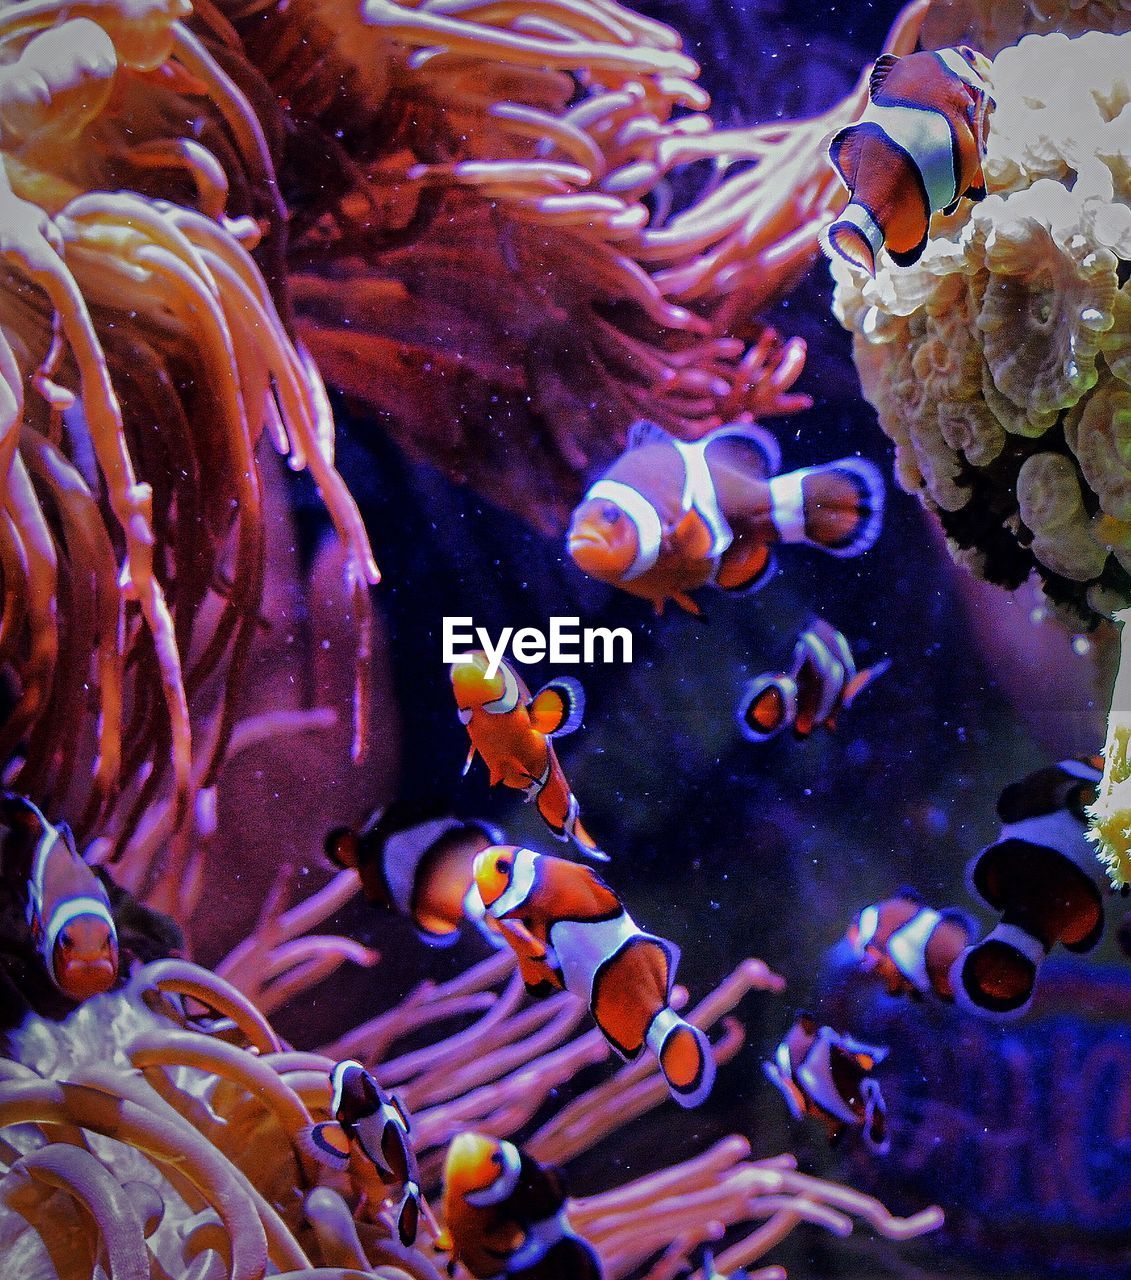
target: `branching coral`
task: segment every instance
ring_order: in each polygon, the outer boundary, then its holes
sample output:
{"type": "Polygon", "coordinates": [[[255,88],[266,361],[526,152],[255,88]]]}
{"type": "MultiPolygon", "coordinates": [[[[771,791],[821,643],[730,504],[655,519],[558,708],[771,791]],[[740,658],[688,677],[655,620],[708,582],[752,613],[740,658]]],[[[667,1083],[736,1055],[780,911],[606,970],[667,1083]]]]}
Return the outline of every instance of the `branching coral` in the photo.
{"type": "MultiPolygon", "coordinates": [[[[524,1008],[521,981],[507,956],[500,953],[441,988],[425,984],[404,1002],[319,1053],[283,1046],[261,1013],[224,979],[183,961],[160,961],[139,971],[125,991],[90,1000],[62,1024],[31,1019],[13,1038],[13,1056],[0,1075],[0,1248],[0,1274],[31,1280],[91,1276],[103,1255],[113,1277],[314,1276],[370,1275],[438,1280],[442,1261],[426,1233],[411,1251],[395,1241],[384,1189],[365,1160],[355,1157],[342,1175],[311,1164],[298,1140],[305,1127],[329,1115],[329,1069],[337,1057],[360,1054],[413,1109],[417,1149],[433,1192],[444,1145],[454,1133],[469,1126],[501,1136],[529,1126],[554,1092],[582,1069],[604,1061],[610,1051],[598,1031],[575,1032],[584,1008],[567,994],[524,1008]],[[407,1035],[424,1046],[396,1053],[396,1042],[407,1035]],[[455,1019],[461,1029],[436,1038],[455,1019]]],[[[797,1173],[788,1157],[753,1162],[748,1141],[732,1136],[699,1157],[573,1204],[570,1217],[599,1250],[610,1280],[627,1276],[658,1257],[648,1275],[657,1280],[676,1275],[689,1250],[726,1227],[767,1220],[723,1255],[730,1266],[754,1262],[803,1221],[845,1236],[859,1217],[889,1239],[907,1239],[939,1225],[937,1209],[899,1220],[869,1197],[797,1173]]],[[[623,1068],[543,1121],[524,1144],[540,1160],[567,1161],[660,1103],[668,1091],[653,1062],[646,1060],[623,1068]]],[[[744,1038],[730,1012],[745,993],[783,985],[761,962],[747,961],[688,1016],[706,1029],[722,1021],[719,1060],[732,1058],[744,1038]]],[[[313,924],[338,900],[334,893],[304,905],[313,924]]]]}
{"type": "MultiPolygon", "coordinates": [[[[618,4],[584,0],[495,3],[302,0],[297,5],[224,0],[248,57],[284,98],[293,140],[280,169],[293,216],[291,260],[298,325],[328,380],[382,415],[404,443],[547,526],[560,525],[576,498],[583,468],[613,456],[630,422],[645,415],[686,438],[737,416],[787,412],[807,402],[790,390],[804,362],[804,344],[783,341],[756,321],[757,311],[792,285],[814,258],[817,230],[842,195],[823,158],[827,134],[863,109],[864,87],[823,117],[744,130],[716,131],[706,111],[708,100],[675,32],[618,4]],[[713,177],[688,197],[699,161],[713,166],[713,177]]],[[[923,5],[910,7],[891,38],[898,52],[912,48],[923,5]]]]}
{"type": "Polygon", "coordinates": [[[64,8],[27,1],[0,9],[0,247],[1,493],[0,538],[4,587],[0,656],[15,703],[0,733],[0,756],[23,791],[73,808],[87,826],[112,803],[128,800],[134,817],[160,792],[171,762],[175,812],[186,815],[193,786],[192,719],[201,706],[221,705],[212,740],[198,749],[204,785],[211,782],[230,735],[232,704],[257,618],[264,554],[256,443],[267,432],[297,467],[308,465],[347,544],[359,613],[376,570],[354,505],[333,468],[332,427],[317,372],[288,336],[251,252],[272,218],[270,161],[255,113],[214,59],[182,24],[188,3],[94,1],[64,8]],[[244,184],[230,192],[229,171],[244,184]]]}

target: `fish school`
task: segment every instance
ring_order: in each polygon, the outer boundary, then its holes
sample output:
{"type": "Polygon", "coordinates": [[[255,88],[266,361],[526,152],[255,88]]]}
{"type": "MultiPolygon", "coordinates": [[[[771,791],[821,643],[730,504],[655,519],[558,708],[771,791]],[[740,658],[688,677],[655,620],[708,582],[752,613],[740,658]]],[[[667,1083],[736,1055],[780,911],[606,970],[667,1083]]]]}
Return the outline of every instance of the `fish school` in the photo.
{"type": "Polygon", "coordinates": [[[536,627],[504,627],[496,642],[485,627],[475,627],[472,616],[445,616],[442,620],[443,662],[449,666],[467,659],[470,647],[476,645],[486,654],[489,663],[486,674],[490,678],[496,675],[509,647],[510,656],[522,664],[532,664],[547,660],[555,664],[631,663],[633,651],[632,634],[627,628],[582,627],[578,616],[550,616],[548,633],[536,627]]]}

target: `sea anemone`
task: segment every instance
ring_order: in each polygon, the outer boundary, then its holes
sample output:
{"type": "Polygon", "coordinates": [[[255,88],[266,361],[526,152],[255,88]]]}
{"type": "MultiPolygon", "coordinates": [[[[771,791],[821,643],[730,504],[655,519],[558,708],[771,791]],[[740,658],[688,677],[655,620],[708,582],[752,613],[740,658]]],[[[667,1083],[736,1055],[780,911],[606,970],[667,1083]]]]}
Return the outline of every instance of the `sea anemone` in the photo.
{"type": "Polygon", "coordinates": [[[247,100],[184,24],[188,3],[44,5],[28,1],[0,10],[0,249],[6,274],[0,301],[0,370],[2,374],[0,561],[5,579],[0,658],[13,701],[0,737],[8,779],[29,794],[68,807],[86,832],[117,803],[135,819],[171,778],[175,810],[184,818],[196,783],[212,781],[232,729],[233,701],[257,622],[264,557],[258,441],[268,433],[294,466],[309,466],[346,545],[359,609],[377,572],[356,509],[333,466],[333,428],[318,373],[289,335],[251,252],[277,219],[264,135],[247,100]],[[210,740],[193,746],[193,721],[218,707],[210,740]]]}
{"type": "MultiPolygon", "coordinates": [[[[529,1005],[509,954],[497,953],[443,986],[425,982],[404,1001],[315,1052],[286,1046],[239,985],[265,993],[262,979],[282,959],[277,937],[252,940],[224,966],[228,980],[183,960],[160,960],[137,970],[124,990],[91,999],[61,1023],[30,1016],[10,1037],[10,1057],[0,1072],[0,1238],[6,1266],[25,1280],[94,1276],[102,1257],[113,1277],[305,1276],[370,1274],[438,1280],[443,1262],[426,1230],[412,1250],[397,1243],[384,1188],[364,1160],[355,1156],[345,1173],[329,1173],[306,1157],[299,1135],[329,1114],[331,1066],[344,1057],[360,1057],[410,1107],[426,1193],[434,1198],[444,1147],[453,1134],[469,1127],[501,1137],[524,1132],[523,1146],[540,1161],[567,1162],[662,1102],[668,1090],[650,1058],[628,1065],[546,1115],[547,1101],[584,1069],[606,1061],[609,1047],[595,1028],[578,1033],[585,1006],[566,993],[529,1005]]],[[[803,1221],[846,1236],[857,1217],[895,1241],[930,1231],[942,1220],[936,1208],[900,1220],[868,1196],[796,1172],[791,1157],[753,1160],[748,1140],[732,1135],[696,1157],[570,1205],[573,1225],[597,1247],[610,1280],[633,1275],[651,1262],[651,1280],[675,1276],[697,1244],[745,1223],[765,1221],[726,1250],[719,1262],[736,1267],[758,1259],[803,1221]]],[[[743,1032],[730,1013],[747,992],[780,990],[783,982],[759,961],[747,960],[687,1016],[705,1029],[722,1024],[716,1052],[725,1063],[742,1045],[743,1032]]],[[[296,929],[316,926],[358,882],[345,871],[322,894],[295,909],[282,946],[298,941],[296,929]]],[[[326,972],[320,964],[302,969],[287,995],[303,994],[326,972]]],[[[301,938],[314,949],[347,954],[335,939],[301,938]]]]}
{"type": "MultiPolygon", "coordinates": [[[[292,217],[289,257],[297,327],[328,381],[378,416],[404,445],[547,527],[560,527],[580,491],[584,469],[613,457],[631,423],[644,415],[687,439],[737,417],[789,412],[809,402],[791,390],[804,361],[804,343],[780,339],[756,314],[795,283],[815,257],[817,231],[843,195],[824,158],[825,138],[864,108],[865,87],[817,119],[719,131],[706,113],[708,98],[675,32],[620,5],[571,0],[504,4],[275,2],[228,0],[220,7],[240,39],[223,46],[264,74],[278,93],[288,127],[278,167],[292,217]],[[712,166],[705,185],[693,165],[712,166]]],[[[889,46],[910,50],[924,5],[914,4],[897,23],[889,46]]]]}

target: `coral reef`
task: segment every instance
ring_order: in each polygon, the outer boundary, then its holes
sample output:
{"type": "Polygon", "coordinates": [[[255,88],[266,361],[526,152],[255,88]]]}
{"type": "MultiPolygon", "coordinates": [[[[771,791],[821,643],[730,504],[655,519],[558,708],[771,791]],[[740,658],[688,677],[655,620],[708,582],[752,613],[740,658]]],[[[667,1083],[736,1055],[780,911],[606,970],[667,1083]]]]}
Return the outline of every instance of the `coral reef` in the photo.
{"type": "Polygon", "coordinates": [[[992,67],[995,98],[985,166],[990,198],[933,222],[933,236],[920,263],[906,270],[887,263],[872,282],[835,263],[837,315],[851,331],[863,388],[896,446],[896,477],[937,513],[957,556],[988,580],[1013,588],[1036,570],[1050,599],[1087,624],[1093,624],[1128,596],[1127,456],[1121,436],[1126,420],[1126,364],[1131,348],[1126,319],[1131,251],[1131,171],[1126,137],[1131,98],[1131,37],[1093,33],[1074,39],[1030,36],[998,55],[992,67]]]}
{"type": "MultiPolygon", "coordinates": [[[[11,1057],[0,1074],[0,1203],[0,1275],[28,1280],[93,1276],[102,1256],[114,1277],[310,1275],[357,1274],[437,1280],[443,1265],[426,1230],[414,1250],[397,1243],[383,1187],[363,1158],[338,1175],[310,1163],[297,1139],[306,1126],[328,1117],[331,1065],[345,1056],[359,1056],[410,1106],[426,1190],[434,1195],[444,1145],[467,1126],[499,1136],[525,1131],[524,1146],[540,1161],[567,1162],[661,1102],[668,1092],[652,1060],[626,1066],[546,1116],[546,1102],[583,1069],[606,1061],[610,1050],[598,1031],[577,1032],[585,1007],[566,993],[529,1006],[510,957],[498,953],[442,987],[425,982],[404,1001],[315,1053],[285,1046],[259,1011],[232,983],[182,960],[160,960],[138,970],[125,990],[93,998],[61,1024],[32,1018],[11,1038],[11,1057]]],[[[629,1276],[651,1261],[651,1280],[663,1280],[682,1270],[689,1249],[729,1228],[766,1220],[733,1243],[719,1260],[727,1268],[756,1261],[803,1221],[844,1236],[858,1217],[892,1240],[906,1239],[937,1227],[942,1215],[933,1208],[906,1219],[894,1218],[871,1197],[797,1173],[790,1157],[753,1160],[747,1140],[730,1136],[697,1157],[571,1205],[573,1224],[597,1247],[610,1280],[629,1276]]],[[[719,1060],[732,1059],[744,1036],[731,1011],[748,991],[781,989],[781,981],[759,961],[748,960],[687,1016],[705,1029],[720,1024],[719,1060]]],[[[224,965],[230,979],[263,993],[263,974],[279,965],[279,952],[263,937],[224,965]]],[[[358,883],[348,871],[320,898],[304,903],[289,932],[316,924],[358,883]]],[[[296,976],[290,994],[307,990],[324,970],[315,965],[296,976]]],[[[344,954],[333,939],[303,939],[322,952],[344,954]]]]}
{"type": "Polygon", "coordinates": [[[0,660],[13,704],[0,731],[0,755],[15,786],[70,812],[85,832],[117,804],[127,829],[170,781],[179,826],[196,785],[212,781],[232,729],[234,701],[257,622],[265,564],[257,442],[267,434],[296,467],[309,466],[344,541],[359,614],[377,571],[354,504],[333,467],[333,428],[319,374],[290,336],[252,254],[265,230],[282,225],[263,131],[248,101],[184,22],[189,4],[95,2],[81,7],[15,3],[0,10],[0,195],[4,284],[0,300],[0,363],[3,373],[0,546],[4,583],[0,660]],[[207,712],[210,727],[193,742],[193,723],[207,712]]]}

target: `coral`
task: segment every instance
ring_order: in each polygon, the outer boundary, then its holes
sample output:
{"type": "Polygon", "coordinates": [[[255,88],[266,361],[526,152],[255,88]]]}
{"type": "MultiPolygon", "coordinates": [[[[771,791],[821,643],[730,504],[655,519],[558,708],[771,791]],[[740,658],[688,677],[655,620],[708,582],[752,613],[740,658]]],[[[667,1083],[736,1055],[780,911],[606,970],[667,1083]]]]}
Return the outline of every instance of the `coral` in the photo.
{"type": "MultiPolygon", "coordinates": [[[[439,1280],[443,1262],[426,1227],[413,1250],[396,1243],[385,1190],[365,1160],[354,1158],[345,1173],[330,1173],[305,1157],[298,1135],[329,1114],[331,1065],[345,1056],[360,1056],[409,1105],[426,1192],[435,1193],[444,1145],[466,1127],[505,1137],[540,1121],[523,1145],[539,1160],[566,1162],[662,1102],[668,1090],[650,1058],[624,1067],[544,1118],[545,1104],[581,1070],[606,1061],[609,1047],[596,1029],[576,1034],[585,1006],[566,993],[527,1007],[511,958],[500,952],[443,986],[424,983],[404,1001],[315,1053],[284,1046],[262,1013],[231,983],[184,960],[162,960],[138,970],[125,990],[91,999],[61,1024],[30,1017],[11,1039],[11,1057],[0,1072],[0,1275],[29,1280],[93,1276],[103,1255],[114,1277],[306,1276],[319,1267],[340,1269],[327,1274],[439,1280]]],[[[791,1157],[752,1160],[748,1141],[733,1135],[696,1157],[571,1205],[573,1224],[599,1249],[609,1280],[629,1276],[653,1259],[652,1280],[675,1276],[697,1244],[732,1226],[767,1220],[729,1248],[720,1261],[736,1267],[758,1259],[803,1221],[846,1236],[858,1217],[888,1239],[906,1239],[939,1226],[937,1208],[899,1220],[868,1196],[796,1172],[791,1157]]],[[[720,1061],[733,1058],[744,1036],[730,1012],[748,991],[780,989],[783,983],[760,962],[749,960],[687,1016],[704,1029],[721,1023],[720,1061]]],[[[259,985],[273,940],[264,938],[226,965],[231,979],[259,985]]],[[[301,905],[303,927],[315,925],[342,901],[337,881],[331,891],[301,905]]],[[[292,989],[305,992],[320,974],[308,969],[292,989]]]]}
{"type": "Polygon", "coordinates": [[[1131,37],[1092,33],[1072,39],[1060,34],[1027,37],[995,58],[992,77],[997,106],[990,119],[985,170],[990,196],[980,204],[964,203],[951,217],[936,216],[927,250],[915,267],[882,266],[874,282],[859,276],[845,263],[834,263],[837,316],[853,332],[854,352],[864,391],[896,445],[896,477],[939,514],[954,551],[993,582],[1012,587],[1035,569],[1052,601],[1091,626],[1131,589],[1126,567],[1126,489],[1131,480],[1121,391],[1129,357],[1126,283],[1131,179],[1126,124],[1131,107],[1131,37]]]}
{"type": "MultiPolygon", "coordinates": [[[[614,457],[632,420],[647,416],[687,439],[738,416],[788,412],[809,402],[790,389],[803,367],[804,343],[783,340],[756,320],[757,312],[796,281],[815,257],[817,231],[843,195],[823,156],[827,135],[863,110],[865,87],[817,119],[719,131],[706,113],[708,99],[675,32],[620,5],[583,0],[488,4],[366,2],[223,0],[222,11],[240,38],[224,45],[267,77],[283,101],[289,140],[278,161],[292,219],[289,257],[297,325],[327,379],[379,416],[400,442],[547,528],[561,526],[582,490],[582,471],[614,457]],[[693,166],[714,168],[703,186],[693,166]]],[[[898,52],[911,49],[924,5],[914,3],[897,23],[890,42],[898,52]]]]}
{"type": "Polygon", "coordinates": [[[1131,30],[1131,4],[1126,0],[933,0],[924,28],[925,47],[938,48],[967,43],[991,56],[1025,35],[1059,33],[1072,37],[1090,31],[1121,33],[1131,30]]]}
{"type": "Polygon", "coordinates": [[[188,3],[94,1],[79,8],[16,2],[0,10],[0,250],[5,272],[0,298],[0,479],[0,556],[5,584],[0,659],[15,702],[0,732],[0,755],[15,786],[69,808],[87,830],[116,803],[136,818],[171,778],[175,810],[184,818],[198,779],[211,780],[231,733],[233,702],[257,620],[264,552],[257,442],[267,433],[296,466],[309,466],[347,546],[358,607],[377,572],[355,507],[333,467],[333,428],[318,373],[289,335],[251,252],[280,215],[271,203],[272,173],[261,128],[250,104],[183,22],[188,3]],[[193,743],[194,720],[218,707],[209,741],[193,743]]]}

